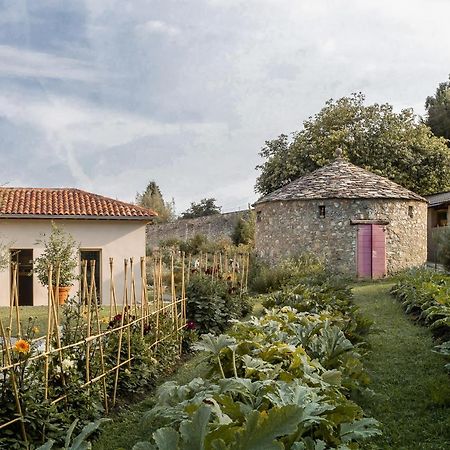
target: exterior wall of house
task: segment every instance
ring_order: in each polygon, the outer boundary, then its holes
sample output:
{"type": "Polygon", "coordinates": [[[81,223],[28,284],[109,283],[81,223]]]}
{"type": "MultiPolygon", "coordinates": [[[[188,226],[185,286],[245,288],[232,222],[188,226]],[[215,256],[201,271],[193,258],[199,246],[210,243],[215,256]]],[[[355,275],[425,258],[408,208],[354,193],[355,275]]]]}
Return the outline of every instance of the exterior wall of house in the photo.
{"type": "Polygon", "coordinates": [[[256,205],[256,252],[267,262],[273,264],[280,260],[300,253],[309,252],[323,258],[338,271],[354,275],[356,274],[357,238],[358,225],[352,225],[351,220],[374,220],[390,222],[385,226],[386,234],[386,257],[387,273],[391,274],[406,268],[423,265],[427,257],[427,203],[418,201],[371,199],[327,199],[329,200],[281,201],[268,202],[256,205]],[[319,206],[325,206],[325,217],[321,218],[319,212],[319,206]],[[408,215],[412,206],[412,217],[408,215]]]}
{"type": "MultiPolygon", "coordinates": [[[[79,244],[81,250],[101,250],[101,292],[103,304],[109,304],[110,298],[110,276],[109,257],[114,258],[114,272],[116,295],[117,302],[121,303],[123,290],[124,266],[123,262],[125,258],[134,258],[134,268],[136,280],[140,280],[140,258],[145,255],[145,222],[129,220],[65,220],[59,219],[54,221],[57,225],[72,235],[79,244]]],[[[51,220],[43,219],[1,219],[0,224],[0,240],[12,249],[33,249],[33,259],[37,257],[43,252],[42,244],[37,244],[36,240],[43,239],[51,233],[51,220]]],[[[9,269],[0,273],[0,306],[9,305],[10,279],[11,275],[9,269]]],[[[33,274],[33,295],[34,305],[47,305],[47,289],[40,284],[36,275],[33,274]]],[[[69,294],[73,295],[80,289],[77,281],[69,294]]],[[[137,298],[140,298],[140,283],[136,282],[137,298]]]]}

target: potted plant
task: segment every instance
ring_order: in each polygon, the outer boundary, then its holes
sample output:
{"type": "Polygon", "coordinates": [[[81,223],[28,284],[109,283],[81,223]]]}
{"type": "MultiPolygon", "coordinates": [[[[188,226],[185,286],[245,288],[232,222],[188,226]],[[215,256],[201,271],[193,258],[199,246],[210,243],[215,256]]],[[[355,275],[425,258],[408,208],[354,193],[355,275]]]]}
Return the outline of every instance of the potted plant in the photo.
{"type": "Polygon", "coordinates": [[[58,292],[54,292],[58,297],[60,304],[64,304],[75,279],[76,279],[75,270],[78,264],[78,245],[74,239],[70,234],[59,228],[52,221],[52,230],[47,239],[38,240],[36,244],[43,244],[44,250],[40,256],[35,261],[34,271],[42,285],[48,287],[50,283],[56,289],[58,266],[59,268],[59,279],[58,292]],[[50,265],[53,265],[52,280],[48,279],[48,273],[50,265]]]}

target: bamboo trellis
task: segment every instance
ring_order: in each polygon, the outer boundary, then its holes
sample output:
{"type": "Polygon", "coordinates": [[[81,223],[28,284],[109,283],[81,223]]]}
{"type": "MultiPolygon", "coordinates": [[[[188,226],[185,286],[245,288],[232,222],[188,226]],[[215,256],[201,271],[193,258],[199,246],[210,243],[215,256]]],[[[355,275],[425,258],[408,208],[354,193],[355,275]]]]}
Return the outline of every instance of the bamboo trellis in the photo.
{"type": "Polygon", "coordinates": [[[65,356],[76,349],[82,349],[85,356],[84,382],[80,387],[89,393],[92,386],[98,382],[106,412],[116,404],[121,369],[132,368],[134,358],[131,351],[131,334],[138,329],[142,336],[153,322],[154,340],[150,345],[150,349],[155,349],[166,340],[175,336],[179,343],[179,352],[182,347],[182,331],[186,325],[186,287],[192,273],[202,273],[214,279],[226,280],[232,290],[241,295],[247,292],[250,258],[248,253],[219,252],[212,254],[202,253],[196,256],[172,251],[169,258],[169,263],[165,264],[162,252],[154,254],[152,258],[140,258],[140,283],[136,283],[134,259],[124,259],[123,264],[123,283],[122,303],[118,301],[114,271],[115,261],[110,257],[109,304],[108,322],[118,317],[120,322],[111,328],[102,327],[100,300],[97,295],[97,287],[95,283],[95,262],[83,261],[81,269],[81,287],[78,295],[80,303],[85,311],[84,335],[79,340],[62,345],[60,325],[60,307],[55,294],[59,286],[59,267],[50,267],[48,280],[52,280],[55,273],[56,287],[48,288],[47,315],[47,334],[28,343],[32,346],[30,354],[24,360],[14,360],[14,339],[19,340],[24,336],[21,324],[18,289],[18,269],[15,263],[11,264],[12,278],[8,322],[6,328],[0,318],[0,355],[2,359],[0,374],[5,382],[10,382],[16,406],[16,416],[4,423],[0,423],[0,429],[19,423],[21,436],[24,442],[28,441],[25,416],[26,405],[22,402],[21,389],[17,374],[24,365],[42,361],[43,365],[42,379],[44,386],[44,398],[54,404],[64,401],[70,404],[68,389],[70,382],[61,371],[63,394],[50,399],[50,361],[54,356],[62,369],[65,356]],[[117,334],[117,346],[114,366],[108,368],[105,362],[105,341],[113,333],[117,334]],[[161,329],[163,315],[169,319],[172,325],[169,331],[161,329]],[[147,271],[150,267],[152,293],[148,288],[147,271]],[[97,371],[93,371],[91,362],[95,357],[99,362],[97,371]],[[43,341],[45,350],[37,354],[36,347],[43,341]],[[136,293],[140,285],[140,298],[136,293]],[[15,337],[11,335],[15,325],[15,337]],[[107,382],[108,378],[113,381],[108,386],[107,382]]]}
{"type": "Polygon", "coordinates": [[[166,295],[162,278],[163,274],[163,261],[160,255],[151,261],[153,268],[153,295],[149,302],[146,270],[147,262],[145,257],[140,259],[140,296],[138,300],[133,259],[124,260],[123,284],[124,288],[121,306],[117,301],[114,273],[114,260],[110,258],[110,308],[108,317],[110,323],[115,318],[120,317],[120,323],[113,327],[102,327],[101,312],[95,281],[95,261],[82,263],[81,287],[79,294],[79,301],[85,312],[83,335],[77,342],[61,344],[60,316],[60,307],[55,295],[59,286],[59,267],[49,267],[49,281],[56,271],[56,287],[48,287],[47,330],[46,335],[28,342],[30,350],[25,358],[14,358],[15,345],[23,336],[21,325],[17,280],[18,276],[16,263],[12,265],[12,280],[8,323],[6,328],[0,318],[0,354],[3,362],[0,371],[4,383],[10,383],[16,406],[16,416],[4,423],[0,423],[0,430],[19,422],[21,435],[24,442],[28,441],[25,416],[26,405],[22,401],[21,390],[25,387],[20,385],[16,375],[27,365],[43,361],[44,399],[54,404],[64,400],[68,403],[70,399],[66,389],[71,380],[66,380],[62,369],[65,356],[76,349],[84,349],[85,361],[85,381],[80,387],[88,392],[95,383],[99,383],[106,413],[116,403],[120,371],[126,366],[131,369],[134,358],[131,352],[131,334],[139,331],[143,337],[152,322],[155,339],[150,344],[150,350],[171,337],[176,337],[181,353],[182,331],[186,324],[186,289],[185,258],[183,254],[179,268],[181,283],[178,296],[175,281],[175,255],[172,255],[170,267],[170,295],[166,295]],[[50,399],[50,361],[55,356],[61,369],[62,383],[64,394],[50,399]],[[105,342],[113,332],[118,335],[115,364],[108,368],[105,362],[105,342]],[[173,324],[169,332],[161,328],[163,314],[173,324]],[[93,372],[91,363],[94,358],[99,362],[96,372],[93,372]],[[45,341],[45,351],[37,352],[38,344],[45,341]],[[108,390],[107,377],[113,379],[112,388],[108,390]],[[12,336],[13,324],[17,335],[12,336]]]}

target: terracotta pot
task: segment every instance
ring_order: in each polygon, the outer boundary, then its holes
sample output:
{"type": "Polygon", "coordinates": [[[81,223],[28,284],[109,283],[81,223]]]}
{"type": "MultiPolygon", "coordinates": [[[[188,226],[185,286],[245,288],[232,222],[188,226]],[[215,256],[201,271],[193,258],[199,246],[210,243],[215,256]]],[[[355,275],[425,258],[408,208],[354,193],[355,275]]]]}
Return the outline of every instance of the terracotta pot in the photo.
{"type": "MultiPolygon", "coordinates": [[[[66,303],[69,293],[71,286],[59,286],[57,294],[55,291],[55,298],[58,298],[59,305],[63,305],[66,303]]],[[[56,292],[56,287],[55,290],[56,292]]]]}

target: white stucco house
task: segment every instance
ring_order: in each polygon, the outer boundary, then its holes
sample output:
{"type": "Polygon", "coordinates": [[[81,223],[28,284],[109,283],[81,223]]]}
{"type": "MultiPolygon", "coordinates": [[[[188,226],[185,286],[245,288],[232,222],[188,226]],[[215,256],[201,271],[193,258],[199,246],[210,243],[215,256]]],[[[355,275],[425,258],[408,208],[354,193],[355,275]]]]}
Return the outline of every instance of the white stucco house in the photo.
{"type": "MultiPolygon", "coordinates": [[[[120,304],[123,290],[123,259],[133,257],[135,262],[135,278],[139,281],[140,271],[140,258],[145,256],[146,238],[146,224],[152,221],[156,215],[154,211],[131,204],[72,188],[0,188],[0,241],[7,246],[12,258],[18,262],[19,305],[47,305],[47,289],[41,285],[33,271],[33,262],[42,252],[42,245],[36,242],[43,239],[51,232],[52,222],[72,235],[79,245],[79,271],[81,271],[81,259],[96,260],[95,275],[101,300],[104,304],[108,304],[110,295],[110,257],[114,258],[114,273],[117,298],[120,304]]],[[[0,273],[0,306],[6,306],[10,304],[11,272],[9,268],[0,273]]],[[[79,287],[76,282],[69,295],[74,295],[79,287]]]]}

